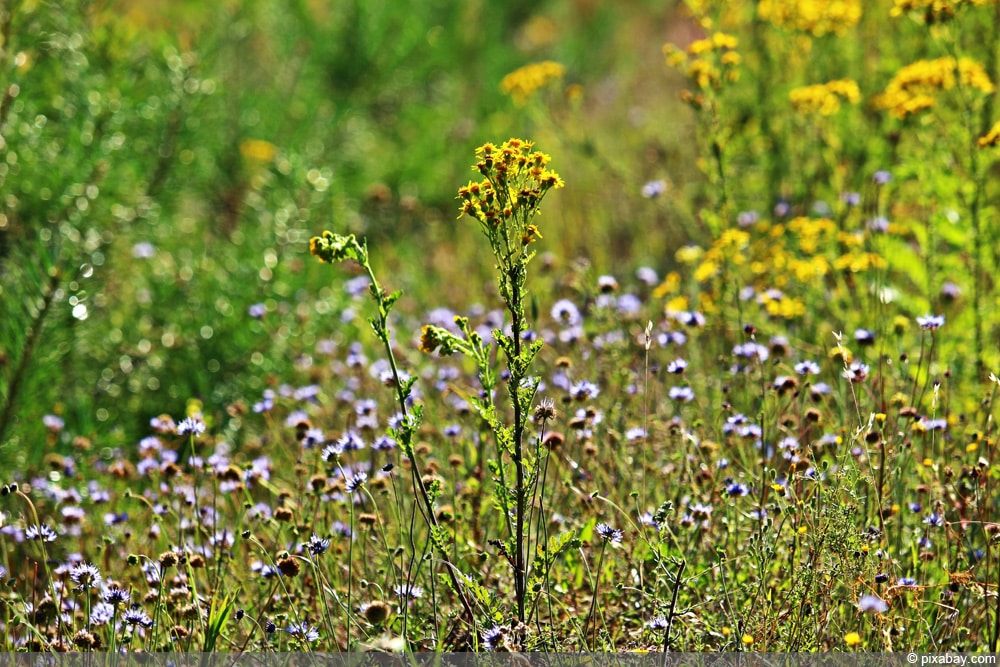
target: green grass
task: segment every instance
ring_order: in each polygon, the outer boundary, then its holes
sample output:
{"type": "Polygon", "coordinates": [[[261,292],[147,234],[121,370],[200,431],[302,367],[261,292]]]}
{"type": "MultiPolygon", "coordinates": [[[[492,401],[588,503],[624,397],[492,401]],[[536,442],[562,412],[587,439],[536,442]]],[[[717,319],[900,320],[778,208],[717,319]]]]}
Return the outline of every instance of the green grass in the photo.
{"type": "Polygon", "coordinates": [[[954,15],[865,4],[858,15],[796,14],[800,8],[851,8],[853,3],[427,2],[406,10],[371,2],[99,3],[18,1],[0,16],[0,413],[0,632],[5,650],[574,650],[996,650],[1000,629],[994,405],[998,384],[996,147],[999,3],[954,3],[954,15]],[[516,204],[513,256],[491,226],[458,213],[477,145],[530,138],[565,182],[535,216],[516,204]],[[791,91],[846,78],[857,85],[827,115],[794,108],[791,91]],[[565,70],[519,103],[500,90],[505,75],[542,60],[565,70]],[[310,256],[310,239],[326,229],[367,242],[331,268],[310,256]],[[530,223],[541,234],[520,253],[516,241],[530,223]],[[421,353],[444,343],[465,354],[421,353]]]}

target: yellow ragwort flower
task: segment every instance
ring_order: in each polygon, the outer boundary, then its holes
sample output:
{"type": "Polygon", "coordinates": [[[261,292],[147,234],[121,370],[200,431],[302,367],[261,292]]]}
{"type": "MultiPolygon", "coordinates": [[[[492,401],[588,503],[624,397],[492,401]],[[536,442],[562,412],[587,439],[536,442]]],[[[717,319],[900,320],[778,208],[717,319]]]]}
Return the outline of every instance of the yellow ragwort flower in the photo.
{"type": "Polygon", "coordinates": [[[849,647],[853,647],[861,643],[862,640],[858,632],[850,632],[845,635],[844,640],[849,647]]]}
{"type": "Polygon", "coordinates": [[[566,70],[562,64],[552,61],[544,61],[526,65],[511,72],[504,77],[501,82],[501,90],[506,94],[510,95],[516,105],[521,106],[537,91],[553,82],[563,78],[566,70]]]}
{"type": "Polygon", "coordinates": [[[842,35],[859,23],[862,12],[862,4],[860,0],[760,0],[758,7],[758,15],[762,19],[770,22],[776,26],[810,33],[815,36],[830,34],[842,35]]]}
{"type": "Polygon", "coordinates": [[[789,261],[789,269],[793,272],[800,283],[805,283],[823,277],[829,272],[830,268],[829,264],[826,258],[820,255],[805,259],[793,259],[789,261]]]}
{"type": "Polygon", "coordinates": [[[978,140],[978,144],[980,148],[985,148],[1000,145],[1000,122],[997,122],[989,131],[989,132],[978,140]]]}
{"type": "Polygon", "coordinates": [[[700,89],[719,88],[723,81],[733,82],[738,79],[737,67],[741,61],[741,56],[734,50],[739,43],[736,37],[726,33],[716,32],[709,37],[692,42],[685,51],[672,44],[664,44],[663,50],[668,66],[682,70],[689,79],[700,89]]]}
{"type": "Polygon", "coordinates": [[[841,107],[841,101],[853,104],[859,103],[861,96],[857,83],[849,78],[793,89],[789,96],[794,109],[799,113],[805,115],[817,114],[825,116],[834,115],[841,107]]]}
{"type": "Polygon", "coordinates": [[[546,167],[552,159],[549,155],[533,150],[533,142],[512,138],[498,146],[488,142],[475,150],[477,162],[472,168],[483,177],[482,181],[472,181],[458,190],[459,218],[468,215],[476,219],[497,250],[502,245],[508,253],[520,243],[524,247],[543,237],[539,228],[529,220],[539,214],[539,204],[549,190],[562,187],[564,183],[557,173],[546,167]]]}
{"type": "Polygon", "coordinates": [[[834,263],[834,268],[838,270],[847,270],[853,273],[861,272],[872,268],[877,269],[886,267],[886,260],[876,253],[866,252],[859,252],[853,249],[852,251],[838,258],[834,263]]]}
{"type": "Polygon", "coordinates": [[[882,93],[874,98],[873,103],[876,108],[887,110],[894,116],[901,119],[934,106],[936,102],[935,93],[952,89],[959,85],[988,95],[994,93],[995,87],[981,64],[968,58],[945,57],[933,60],[920,60],[904,67],[899,70],[882,93]]]}
{"type": "Polygon", "coordinates": [[[715,261],[711,260],[706,260],[699,265],[695,270],[692,277],[698,282],[704,282],[706,281],[718,273],[719,267],[715,261]]]}

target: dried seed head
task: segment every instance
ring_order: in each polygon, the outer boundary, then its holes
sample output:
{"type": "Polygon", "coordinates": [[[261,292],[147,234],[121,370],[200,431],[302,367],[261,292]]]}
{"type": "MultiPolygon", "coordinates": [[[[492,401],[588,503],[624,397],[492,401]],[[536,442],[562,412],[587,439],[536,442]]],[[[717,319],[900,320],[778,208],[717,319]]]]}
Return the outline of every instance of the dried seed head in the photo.
{"type": "Polygon", "coordinates": [[[159,563],[161,567],[165,569],[169,567],[176,566],[179,560],[177,554],[173,552],[170,551],[162,553],[159,557],[159,563]]]}
{"type": "Polygon", "coordinates": [[[85,630],[79,630],[73,637],[73,644],[82,649],[92,649],[98,647],[100,643],[96,636],[85,630]]]}
{"type": "Polygon", "coordinates": [[[300,571],[300,565],[296,559],[286,553],[285,555],[276,561],[276,566],[283,575],[290,577],[294,577],[298,575],[300,571]]]}
{"type": "Polygon", "coordinates": [[[380,625],[387,620],[391,612],[391,607],[386,602],[380,601],[375,601],[364,606],[363,612],[365,617],[368,622],[374,625],[380,625]]]}

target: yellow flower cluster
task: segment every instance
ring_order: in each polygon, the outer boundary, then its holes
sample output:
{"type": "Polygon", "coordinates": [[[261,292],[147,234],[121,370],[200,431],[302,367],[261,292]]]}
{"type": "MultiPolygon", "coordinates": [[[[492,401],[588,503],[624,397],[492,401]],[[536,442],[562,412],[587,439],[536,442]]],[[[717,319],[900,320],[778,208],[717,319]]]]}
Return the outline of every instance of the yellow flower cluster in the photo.
{"type": "Polygon", "coordinates": [[[785,319],[793,319],[801,316],[805,314],[807,310],[802,300],[797,297],[792,297],[782,294],[773,296],[766,291],[759,296],[758,300],[764,307],[769,316],[785,319]]]}
{"type": "MultiPolygon", "coordinates": [[[[799,216],[782,223],[761,220],[749,226],[725,229],[706,249],[691,245],[678,249],[674,257],[677,261],[690,267],[686,274],[700,285],[699,304],[702,309],[719,297],[715,290],[723,284],[735,282],[753,288],[756,302],[768,317],[784,319],[796,319],[807,315],[808,308],[799,291],[804,287],[834,279],[833,273],[845,274],[885,268],[887,264],[883,256],[865,249],[868,231],[849,232],[841,230],[833,219],[799,216]]],[[[654,296],[666,299],[665,309],[685,310],[689,300],[680,294],[682,281],[679,274],[673,272],[654,291],[654,296]]]]}
{"type": "MultiPolygon", "coordinates": [[[[717,274],[722,266],[739,266],[746,262],[746,254],[750,241],[750,236],[748,232],[738,229],[726,229],[709,249],[695,258],[689,251],[687,257],[691,262],[700,260],[700,264],[695,268],[693,275],[694,279],[699,282],[705,282],[717,274]]],[[[678,261],[685,261],[683,253],[678,252],[678,261]]]]}
{"type": "Polygon", "coordinates": [[[565,185],[557,173],[546,168],[551,159],[549,155],[533,150],[533,142],[513,138],[497,146],[489,142],[476,149],[477,163],[473,168],[485,178],[481,181],[471,181],[459,190],[457,198],[461,200],[460,215],[469,215],[477,219],[492,241],[494,230],[501,230],[509,251],[518,240],[524,246],[542,237],[536,225],[528,223],[528,219],[537,214],[540,201],[550,189],[565,185]]]}
{"type": "Polygon", "coordinates": [[[695,41],[683,50],[672,44],[664,44],[663,50],[668,65],[681,70],[700,90],[719,89],[723,82],[737,81],[739,73],[737,67],[741,61],[741,55],[735,50],[738,44],[737,38],[726,33],[716,32],[711,37],[695,41]]]}
{"type": "Polygon", "coordinates": [[[978,144],[980,148],[985,148],[1000,145],[1000,122],[997,122],[989,131],[989,132],[978,140],[978,144]]]}
{"type": "Polygon", "coordinates": [[[891,11],[892,16],[897,17],[910,12],[921,12],[926,23],[935,23],[951,19],[960,8],[970,6],[981,6],[991,4],[996,4],[999,0],[894,0],[894,5],[891,11]]]}
{"type": "Polygon", "coordinates": [[[887,110],[894,116],[901,119],[934,106],[936,102],[934,95],[937,91],[951,89],[960,83],[963,87],[980,91],[985,94],[990,94],[996,89],[982,65],[968,58],[956,59],[951,56],[932,60],[921,60],[901,68],[889,83],[884,92],[874,98],[873,102],[876,108],[887,110]]]}
{"type": "Polygon", "coordinates": [[[888,266],[886,260],[875,252],[866,252],[857,248],[852,248],[848,253],[838,258],[834,263],[834,268],[841,270],[847,270],[852,273],[856,273],[872,269],[883,269],[888,266]]]}
{"type": "Polygon", "coordinates": [[[862,14],[862,3],[858,0],[759,0],[758,13],[761,19],[768,21],[777,26],[807,32],[817,37],[828,34],[842,35],[858,23],[862,14]]]}
{"type": "MultiPolygon", "coordinates": [[[[827,218],[811,218],[800,216],[789,221],[787,225],[788,230],[796,235],[798,239],[798,250],[807,255],[813,255],[823,246],[829,245],[837,231],[837,224],[827,218]]],[[[779,225],[774,229],[780,229],[779,225]]]]}
{"type": "Polygon", "coordinates": [[[789,96],[794,109],[799,113],[805,115],[817,114],[824,116],[831,116],[840,109],[842,100],[852,104],[859,103],[861,96],[857,83],[849,78],[793,89],[789,96]]]}
{"type": "Polygon", "coordinates": [[[504,77],[501,82],[501,90],[506,94],[510,95],[514,102],[519,106],[523,105],[535,92],[555,81],[562,79],[565,74],[565,68],[562,64],[552,61],[543,61],[526,65],[511,72],[504,77]]]}

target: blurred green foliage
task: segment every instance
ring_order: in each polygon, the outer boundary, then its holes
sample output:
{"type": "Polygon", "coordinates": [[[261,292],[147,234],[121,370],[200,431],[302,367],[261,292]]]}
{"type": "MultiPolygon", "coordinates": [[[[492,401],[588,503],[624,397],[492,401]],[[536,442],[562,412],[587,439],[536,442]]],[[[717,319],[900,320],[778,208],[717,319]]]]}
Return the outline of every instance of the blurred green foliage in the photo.
{"type": "Polygon", "coordinates": [[[43,414],[57,413],[73,424],[72,431],[105,445],[134,441],[152,415],[179,410],[189,396],[219,407],[257,394],[268,376],[282,377],[292,366],[297,353],[320,337],[307,311],[341,308],[345,295],[321,288],[322,277],[302,260],[305,240],[322,225],[336,224],[393,243],[379,261],[428,269],[449,259],[438,286],[454,285],[453,276],[473,273],[473,280],[489,283],[477,259],[456,260],[463,241],[452,238],[454,183],[463,180],[467,166],[452,156],[466,154],[487,135],[514,133],[530,122],[498,89],[502,75],[536,56],[561,57],[578,73],[605,64],[619,14],[587,3],[426,2],[402,11],[390,4],[356,1],[279,3],[261,0],[215,3],[63,0],[55,12],[48,3],[20,0],[0,9],[2,102],[0,170],[0,297],[4,314],[0,328],[0,460],[19,465],[39,459],[43,414]],[[262,321],[248,317],[247,308],[261,301],[268,310],[262,321]]]}

